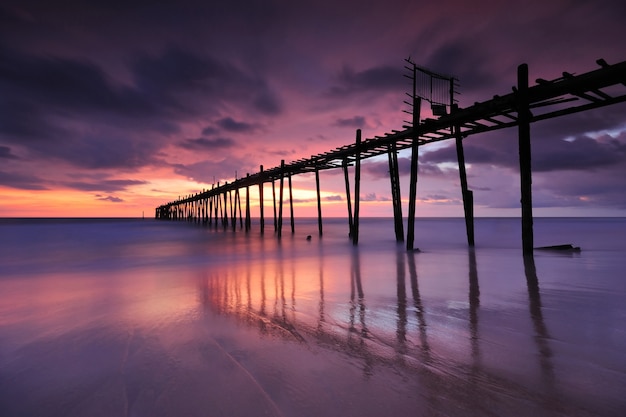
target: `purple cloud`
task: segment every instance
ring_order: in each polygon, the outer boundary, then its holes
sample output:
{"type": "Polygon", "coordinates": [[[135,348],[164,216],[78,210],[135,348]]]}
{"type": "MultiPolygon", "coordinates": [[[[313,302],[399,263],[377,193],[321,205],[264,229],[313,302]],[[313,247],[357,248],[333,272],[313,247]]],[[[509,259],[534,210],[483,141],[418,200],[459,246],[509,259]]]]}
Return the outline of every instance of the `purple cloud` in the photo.
{"type": "Polygon", "coordinates": [[[212,139],[200,138],[194,139],[186,139],[178,144],[177,146],[187,149],[192,150],[210,150],[230,148],[235,146],[235,142],[229,138],[216,138],[212,139]]]}

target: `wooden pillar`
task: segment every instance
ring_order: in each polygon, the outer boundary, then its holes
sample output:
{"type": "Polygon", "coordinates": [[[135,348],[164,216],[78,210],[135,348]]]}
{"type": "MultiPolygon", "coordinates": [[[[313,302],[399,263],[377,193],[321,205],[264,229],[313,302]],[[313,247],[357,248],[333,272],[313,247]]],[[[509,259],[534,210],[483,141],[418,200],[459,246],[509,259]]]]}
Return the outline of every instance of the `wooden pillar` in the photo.
{"type": "Polygon", "coordinates": [[[361,164],[360,160],[361,134],[361,129],[357,129],[356,134],[356,148],[355,171],[355,186],[354,209],[352,237],[353,245],[357,245],[359,237],[359,217],[360,195],[360,172],[361,164]]]}
{"type": "Polygon", "coordinates": [[[288,175],[289,197],[290,209],[290,217],[291,233],[294,234],[295,232],[295,227],[294,214],[293,203],[292,182],[292,177],[290,172],[288,175]]]}
{"type": "Polygon", "coordinates": [[[411,160],[410,183],[408,214],[407,247],[406,245],[407,250],[414,250],[415,217],[416,207],[416,191],[418,168],[418,156],[419,150],[417,138],[413,138],[413,142],[411,150],[411,160]]]}
{"type": "MultiPolygon", "coordinates": [[[[416,190],[418,175],[419,139],[416,134],[413,138],[411,150],[411,161],[410,184],[409,196],[407,242],[406,246],[407,250],[414,250],[415,219],[417,188],[416,190]]],[[[414,97],[413,115],[414,121],[413,128],[416,129],[418,125],[421,108],[421,98],[417,97],[414,97]]]]}
{"type": "Polygon", "coordinates": [[[261,180],[259,183],[259,195],[260,217],[260,230],[261,234],[264,234],[264,197],[263,193],[264,183],[262,179],[263,173],[263,165],[260,165],[260,170],[261,180]]]}
{"type": "Polygon", "coordinates": [[[229,214],[230,224],[233,228],[234,229],[236,225],[236,221],[235,206],[233,198],[233,194],[232,190],[228,190],[227,194],[228,196],[228,203],[230,206],[229,214]]]}
{"type": "MultiPolygon", "coordinates": [[[[217,191],[216,190],[215,201],[215,224],[217,228],[222,221],[222,215],[221,198],[221,194],[217,191]]],[[[220,185],[218,181],[217,185],[217,189],[219,190],[220,185]]]]}
{"type": "MultiPolygon", "coordinates": [[[[250,186],[246,185],[246,203],[245,231],[249,231],[251,227],[251,222],[250,203],[250,192],[249,187],[250,186]]],[[[249,173],[248,172],[247,177],[249,177],[249,173]]]]}
{"type": "Polygon", "coordinates": [[[454,127],[455,131],[456,148],[458,163],[460,180],[462,195],[464,211],[466,230],[467,240],[470,247],[474,247],[474,227],[473,204],[473,193],[468,187],[463,147],[462,140],[462,136],[458,125],[454,127]]]}
{"type": "Polygon", "coordinates": [[[345,184],[346,192],[347,207],[348,211],[349,231],[349,236],[352,237],[353,221],[352,205],[351,203],[352,197],[350,191],[349,179],[348,170],[348,164],[347,159],[343,159],[342,164],[344,175],[345,184]]]}
{"type": "Polygon", "coordinates": [[[235,192],[235,197],[236,205],[238,209],[239,213],[239,219],[240,229],[243,228],[243,222],[241,206],[241,198],[239,190],[239,188],[237,188],[235,192]]]}
{"type": "Polygon", "coordinates": [[[219,215],[219,194],[215,194],[212,198],[213,198],[214,214],[213,212],[215,222],[215,226],[217,227],[219,223],[218,221],[219,215]]]}
{"type": "Polygon", "coordinates": [[[528,64],[523,64],[518,67],[518,84],[517,91],[519,151],[520,175],[522,227],[522,246],[524,255],[532,255],[533,251],[533,224],[532,201],[531,147],[530,138],[530,123],[532,115],[529,108],[528,85],[528,64]]]}
{"type": "Polygon", "coordinates": [[[399,169],[398,164],[396,143],[394,142],[389,147],[388,155],[389,163],[389,171],[390,177],[392,198],[394,217],[394,225],[396,240],[398,242],[404,242],[404,232],[402,214],[401,198],[399,176],[399,169]]]}
{"type": "Polygon", "coordinates": [[[272,188],[273,204],[274,224],[274,231],[277,232],[278,228],[277,210],[276,197],[275,185],[275,181],[276,180],[272,179],[272,188]]]}
{"type": "MultiPolygon", "coordinates": [[[[209,198],[208,203],[208,221],[209,225],[212,225],[213,209],[213,202],[214,198],[212,194],[209,198]]],[[[212,191],[213,189],[213,184],[211,189],[212,191]]]]}
{"type": "MultiPolygon", "coordinates": [[[[223,220],[223,226],[226,227],[228,226],[228,210],[227,191],[223,191],[223,217],[222,222],[223,220]]],[[[226,181],[224,185],[225,187],[228,183],[226,181]]]]}
{"type": "Polygon", "coordinates": [[[319,235],[322,236],[323,234],[322,218],[321,203],[320,185],[319,176],[319,170],[317,166],[316,165],[315,172],[316,183],[317,199],[318,223],[318,227],[319,235]]]}
{"type": "Polygon", "coordinates": [[[285,161],[281,159],[281,170],[280,174],[279,193],[279,205],[278,228],[278,237],[282,237],[282,231],[283,209],[283,203],[284,181],[284,173],[285,161]]]}

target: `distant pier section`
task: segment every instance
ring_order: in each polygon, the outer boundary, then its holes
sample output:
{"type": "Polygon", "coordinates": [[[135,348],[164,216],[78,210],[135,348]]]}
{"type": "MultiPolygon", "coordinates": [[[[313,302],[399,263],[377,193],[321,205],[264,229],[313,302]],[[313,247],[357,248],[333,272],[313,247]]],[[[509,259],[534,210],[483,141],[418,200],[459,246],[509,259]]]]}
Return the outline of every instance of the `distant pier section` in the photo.
{"type": "Polygon", "coordinates": [[[589,72],[577,75],[563,72],[562,77],[552,80],[537,79],[535,85],[529,85],[528,66],[522,63],[517,69],[517,85],[510,92],[464,108],[457,107],[455,97],[456,79],[421,67],[407,58],[405,67],[412,86],[405,112],[412,118],[401,129],[363,140],[359,128],[353,143],[322,153],[287,163],[283,159],[279,166],[267,169],[260,165],[259,171],[231,182],[218,183],[209,190],[161,205],[154,210],[156,219],[179,220],[192,220],[204,223],[251,230],[250,187],[259,187],[259,214],[261,233],[265,230],[264,196],[264,184],[271,183],[273,198],[273,220],[275,232],[279,238],[282,233],[284,185],[287,179],[292,234],[294,230],[291,178],[298,174],[315,173],[316,182],[319,235],[323,234],[319,171],[331,169],[342,169],[345,181],[349,234],[354,244],[358,244],[359,222],[360,164],[365,159],[386,154],[388,158],[396,241],[405,242],[407,250],[414,250],[414,237],[419,147],[444,140],[455,140],[456,146],[468,244],[474,246],[473,192],[468,187],[462,142],[472,135],[500,129],[517,127],[518,133],[521,198],[522,244],[524,254],[533,254],[532,180],[530,127],[532,123],[620,103],[626,101],[626,62],[610,64],[601,59],[596,61],[598,68],[589,72]],[[404,149],[411,149],[411,164],[406,239],[404,230],[397,153],[404,149]],[[428,103],[435,118],[420,119],[421,102],[428,103]],[[348,167],[353,167],[353,193],[352,197],[348,167]],[[276,200],[276,182],[279,188],[279,201],[276,200]],[[245,198],[242,210],[242,194],[245,198]]]}

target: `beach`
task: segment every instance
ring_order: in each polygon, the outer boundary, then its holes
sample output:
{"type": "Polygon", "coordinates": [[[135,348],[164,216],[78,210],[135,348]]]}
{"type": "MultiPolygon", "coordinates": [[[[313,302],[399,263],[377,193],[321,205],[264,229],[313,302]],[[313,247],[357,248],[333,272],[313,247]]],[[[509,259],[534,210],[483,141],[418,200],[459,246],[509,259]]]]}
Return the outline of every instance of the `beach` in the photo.
{"type": "Polygon", "coordinates": [[[317,219],[296,219],[295,234],[284,224],[280,240],[267,220],[263,236],[256,221],[250,231],[191,223],[137,219],[0,219],[0,416],[326,416],[623,416],[626,410],[626,292],[626,218],[535,218],[535,246],[574,244],[580,251],[535,251],[534,258],[523,258],[519,218],[476,218],[476,248],[467,248],[463,219],[417,219],[415,237],[419,251],[408,252],[394,237],[392,218],[362,218],[359,245],[354,247],[348,236],[347,219],[324,219],[324,235],[318,235],[317,219]]]}

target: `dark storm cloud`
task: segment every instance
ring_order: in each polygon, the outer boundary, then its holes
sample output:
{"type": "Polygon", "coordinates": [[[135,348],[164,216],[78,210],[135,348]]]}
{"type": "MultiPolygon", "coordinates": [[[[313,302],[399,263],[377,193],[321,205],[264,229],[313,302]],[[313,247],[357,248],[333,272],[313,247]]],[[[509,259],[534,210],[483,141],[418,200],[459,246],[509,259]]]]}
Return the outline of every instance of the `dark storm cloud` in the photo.
{"type": "MultiPolygon", "coordinates": [[[[330,195],[332,196],[327,196],[323,198],[324,201],[328,201],[332,202],[339,201],[343,201],[343,197],[339,195],[330,195]]],[[[308,200],[309,202],[314,200],[308,200]]]]}
{"type": "MultiPolygon", "coordinates": [[[[379,161],[363,163],[361,168],[371,177],[377,179],[389,179],[389,162],[383,160],[379,161]]],[[[427,160],[425,160],[423,155],[419,156],[418,175],[447,176],[451,173],[442,169],[435,164],[437,163],[427,160]]],[[[398,157],[398,166],[399,174],[407,176],[410,175],[411,162],[409,157],[398,157]]]]}
{"type": "Polygon", "coordinates": [[[110,193],[127,190],[130,187],[137,185],[142,185],[147,183],[146,181],[138,180],[99,180],[101,181],[87,182],[76,181],[74,182],[66,182],[62,184],[66,187],[82,191],[98,191],[110,193]]]}
{"type": "MultiPolygon", "coordinates": [[[[0,140],[4,139],[5,142],[30,146],[36,146],[32,142],[51,140],[56,140],[63,137],[71,132],[66,131],[63,127],[55,124],[49,120],[50,116],[46,114],[46,109],[42,106],[27,101],[27,97],[20,94],[12,96],[0,96],[0,133],[0,140]]],[[[0,79],[0,86],[3,84],[0,79]]]]}
{"type": "Polygon", "coordinates": [[[360,196],[361,201],[369,202],[378,201],[390,201],[390,197],[379,196],[378,197],[376,193],[368,193],[368,194],[360,196]]]}
{"type": "Polygon", "coordinates": [[[216,138],[212,139],[202,138],[197,138],[195,139],[187,139],[179,143],[178,142],[178,146],[186,149],[193,150],[216,150],[228,148],[235,146],[235,142],[229,138],[216,138]]]}
{"type": "Polygon", "coordinates": [[[216,134],[220,131],[216,128],[212,126],[206,126],[202,131],[202,135],[209,136],[216,134]]]}
{"type": "Polygon", "coordinates": [[[26,190],[45,190],[49,188],[44,185],[46,181],[36,176],[23,174],[0,171],[0,184],[12,188],[26,190]]]}
{"type": "Polygon", "coordinates": [[[108,196],[104,197],[104,196],[97,195],[96,198],[98,200],[103,201],[107,201],[115,203],[120,203],[126,201],[122,199],[121,198],[112,196],[108,196]]]}
{"type": "Polygon", "coordinates": [[[438,47],[429,57],[424,66],[445,76],[456,78],[461,85],[459,89],[463,92],[468,92],[482,89],[493,86],[494,81],[493,70],[488,70],[487,66],[490,62],[480,49],[473,47],[472,41],[458,38],[447,42],[438,47]]]}
{"type": "Polygon", "coordinates": [[[244,122],[235,121],[232,117],[226,117],[217,121],[216,124],[222,129],[231,132],[244,133],[253,131],[257,128],[254,125],[244,122]]]}
{"type": "Polygon", "coordinates": [[[175,173],[182,176],[200,183],[204,183],[209,184],[213,183],[214,179],[218,181],[225,179],[231,179],[235,177],[242,178],[248,173],[255,173],[258,169],[257,160],[251,161],[244,159],[234,157],[216,161],[207,160],[189,164],[178,164],[172,165],[175,173]]]}
{"type": "Polygon", "coordinates": [[[137,88],[149,99],[166,104],[171,110],[194,114],[211,104],[203,101],[210,98],[216,110],[223,100],[231,100],[244,105],[248,102],[252,103],[252,108],[262,114],[275,115],[281,112],[280,100],[275,92],[268,86],[266,81],[255,75],[249,74],[229,63],[220,61],[212,57],[200,55],[178,47],[172,47],[160,55],[141,55],[135,59],[132,68],[137,88]],[[199,108],[195,107],[201,99],[204,105],[199,108]]]}
{"type": "MultiPolygon", "coordinates": [[[[224,100],[233,100],[264,114],[274,115],[281,111],[279,101],[263,79],[249,75],[229,64],[178,48],[170,48],[161,54],[151,55],[143,54],[135,58],[130,69],[135,84],[131,86],[115,85],[98,65],[85,60],[59,57],[28,55],[0,45],[0,107],[4,117],[0,118],[0,142],[16,144],[27,147],[32,155],[41,158],[57,158],[78,166],[88,168],[136,168],[156,163],[156,157],[171,135],[178,132],[180,123],[206,113],[217,113],[224,100]],[[84,128],[88,124],[91,134],[84,128]]],[[[241,131],[254,127],[229,119],[222,119],[222,128],[241,131]]]]}
{"type": "Polygon", "coordinates": [[[0,159],[18,159],[20,158],[13,154],[11,148],[9,147],[4,146],[0,146],[0,159]]]}
{"type": "MultiPolygon", "coordinates": [[[[626,158],[626,140],[621,141],[613,138],[605,138],[598,140],[585,136],[581,136],[570,140],[566,140],[558,137],[539,137],[532,139],[532,167],[535,172],[574,170],[587,171],[602,167],[607,167],[613,165],[626,158]]],[[[476,164],[486,164],[518,170],[519,165],[517,142],[515,137],[498,138],[492,135],[487,140],[483,139],[472,140],[472,138],[464,140],[464,150],[467,163],[476,164]]],[[[456,163],[457,159],[456,151],[453,141],[448,146],[424,154],[422,158],[424,162],[433,164],[447,162],[456,163]]]]}
{"type": "Polygon", "coordinates": [[[333,97],[340,97],[369,92],[374,91],[401,91],[407,88],[406,78],[404,77],[402,68],[397,66],[382,66],[370,68],[360,71],[355,71],[352,67],[344,66],[336,78],[335,85],[330,88],[328,94],[333,97]]]}
{"type": "Polygon", "coordinates": [[[24,54],[0,45],[0,84],[4,92],[2,100],[9,103],[11,99],[28,99],[30,103],[52,110],[73,110],[83,114],[94,112],[111,112],[136,117],[152,111],[151,105],[141,95],[129,88],[115,87],[110,83],[105,74],[98,66],[88,61],[59,57],[42,57],[24,54]]]}
{"type": "Polygon", "coordinates": [[[332,126],[344,127],[357,128],[362,128],[366,125],[366,121],[365,117],[361,116],[355,116],[351,118],[342,118],[336,119],[332,126]]]}

